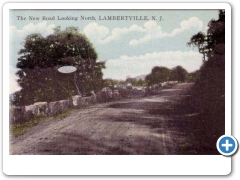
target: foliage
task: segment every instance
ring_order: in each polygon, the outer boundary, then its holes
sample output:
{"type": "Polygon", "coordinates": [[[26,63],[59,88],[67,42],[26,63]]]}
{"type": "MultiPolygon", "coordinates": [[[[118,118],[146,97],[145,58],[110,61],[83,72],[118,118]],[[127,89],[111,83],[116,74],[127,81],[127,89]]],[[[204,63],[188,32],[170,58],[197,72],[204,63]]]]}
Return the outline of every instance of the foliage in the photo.
{"type": "Polygon", "coordinates": [[[19,102],[20,103],[21,96],[19,91],[18,91],[14,93],[9,95],[9,102],[10,106],[20,106],[19,102]]]}
{"type": "Polygon", "coordinates": [[[174,68],[173,68],[171,72],[170,79],[171,80],[173,81],[184,82],[187,80],[188,73],[183,67],[179,66],[178,66],[174,68]]]}
{"type": "Polygon", "coordinates": [[[157,66],[153,68],[150,74],[146,76],[146,81],[148,85],[151,85],[156,84],[170,80],[171,70],[165,67],[159,67],[157,66]]]}
{"type": "Polygon", "coordinates": [[[196,38],[200,33],[192,37],[189,43],[198,47],[200,52],[202,52],[204,57],[204,62],[200,70],[199,74],[199,78],[195,86],[194,90],[198,100],[197,100],[199,108],[203,111],[211,111],[217,107],[215,106],[223,106],[215,103],[221,102],[225,102],[221,100],[224,99],[225,89],[225,11],[221,10],[219,13],[219,20],[211,20],[208,25],[208,29],[207,34],[201,33],[203,38],[196,38]],[[204,39],[204,42],[201,40],[204,39]]]}
{"type": "Polygon", "coordinates": [[[26,122],[22,123],[14,124],[10,126],[10,134],[15,137],[17,137],[24,134],[28,129],[34,126],[35,126],[41,122],[46,120],[47,118],[48,117],[40,116],[33,116],[32,119],[26,122]]]}
{"type": "Polygon", "coordinates": [[[89,41],[86,36],[79,32],[77,28],[73,27],[69,27],[64,30],[62,30],[58,27],[54,29],[54,33],[45,38],[39,34],[31,34],[26,37],[24,45],[24,48],[19,51],[20,56],[18,59],[17,68],[21,69],[17,72],[18,78],[19,76],[18,82],[22,90],[16,94],[18,98],[16,104],[19,105],[26,105],[41,101],[53,101],[67,98],[67,97],[78,94],[77,87],[82,94],[88,93],[93,90],[97,91],[102,88],[103,84],[102,76],[103,76],[102,70],[105,66],[104,62],[97,62],[97,54],[92,45],[89,41]],[[57,71],[58,68],[67,65],[75,66],[77,69],[76,73],[64,74],[57,71]]]}
{"type": "Polygon", "coordinates": [[[125,83],[125,81],[110,79],[104,79],[104,87],[112,87],[122,85],[126,84],[125,83]]]}
{"type": "Polygon", "coordinates": [[[150,74],[146,76],[146,81],[149,86],[152,85],[162,83],[162,82],[173,81],[185,82],[188,78],[188,73],[184,68],[180,66],[176,66],[175,68],[171,69],[169,69],[165,67],[159,67],[157,66],[153,68],[150,74]]]}
{"type": "Polygon", "coordinates": [[[203,54],[203,60],[205,61],[214,54],[214,48],[215,48],[217,44],[225,43],[225,12],[224,10],[220,10],[219,13],[219,19],[217,20],[211,20],[208,24],[208,29],[206,34],[202,32],[197,33],[197,34],[192,36],[192,37],[188,43],[189,46],[197,46],[199,50],[200,53],[203,54]]]}
{"type": "Polygon", "coordinates": [[[69,109],[60,113],[49,116],[39,116],[31,114],[31,116],[29,113],[29,117],[27,117],[25,122],[21,123],[13,124],[10,126],[10,132],[12,136],[17,137],[24,134],[27,130],[35,126],[44,121],[55,119],[61,120],[69,115],[74,109],[75,108],[70,108],[72,109],[69,109]]]}
{"type": "Polygon", "coordinates": [[[200,70],[196,70],[195,72],[192,72],[188,74],[188,79],[187,77],[188,81],[189,82],[197,82],[199,79],[200,74],[200,70]]]}
{"type": "Polygon", "coordinates": [[[105,79],[104,80],[104,86],[107,87],[121,86],[128,85],[126,84],[130,83],[134,86],[145,86],[146,84],[146,83],[144,79],[140,79],[136,78],[127,77],[125,81],[121,80],[105,79]]]}
{"type": "Polygon", "coordinates": [[[219,20],[211,20],[208,25],[208,29],[207,34],[203,34],[203,38],[196,38],[196,35],[191,38],[190,44],[199,47],[199,52],[203,52],[203,65],[197,73],[197,80],[191,92],[192,96],[185,100],[185,105],[189,108],[187,109],[199,114],[198,118],[194,121],[202,123],[201,131],[200,129],[199,132],[195,132],[195,137],[201,137],[195,139],[194,142],[199,141],[198,139],[208,139],[209,144],[206,146],[214,147],[217,140],[221,135],[225,133],[225,12],[221,10],[219,13],[219,20]],[[202,39],[205,39],[204,45],[202,39]],[[202,50],[207,49],[207,52],[202,50]],[[204,134],[205,138],[202,138],[204,134]]]}
{"type": "Polygon", "coordinates": [[[141,79],[133,78],[128,77],[125,82],[127,83],[125,84],[130,83],[134,86],[145,86],[146,84],[145,80],[141,79]]]}

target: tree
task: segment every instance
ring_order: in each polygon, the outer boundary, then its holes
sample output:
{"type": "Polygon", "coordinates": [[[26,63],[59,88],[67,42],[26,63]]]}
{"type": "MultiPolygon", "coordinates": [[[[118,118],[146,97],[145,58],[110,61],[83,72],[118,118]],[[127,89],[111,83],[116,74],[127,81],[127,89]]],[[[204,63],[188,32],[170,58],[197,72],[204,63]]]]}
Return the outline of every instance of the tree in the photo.
{"type": "Polygon", "coordinates": [[[21,88],[22,88],[20,92],[21,96],[20,104],[22,105],[31,104],[40,101],[53,101],[62,99],[78,94],[76,83],[81,93],[86,94],[93,90],[96,91],[102,88],[103,84],[102,76],[103,76],[102,70],[105,66],[105,62],[97,62],[97,54],[92,45],[84,34],[80,33],[76,27],[69,27],[62,31],[60,27],[54,28],[54,33],[46,37],[46,38],[39,34],[32,34],[27,36],[24,43],[24,47],[19,52],[20,56],[18,59],[17,68],[21,69],[17,72],[18,78],[19,76],[18,82],[21,88]],[[77,69],[75,74],[62,74],[58,72],[58,68],[67,65],[75,66],[77,69]]]}
{"type": "Polygon", "coordinates": [[[201,124],[202,128],[196,127],[195,136],[204,139],[204,150],[215,152],[218,153],[214,147],[218,138],[225,133],[225,11],[220,9],[219,14],[219,18],[216,20],[211,20],[208,24],[208,29],[206,34],[201,32],[191,38],[189,45],[198,46],[199,52],[203,54],[203,65],[197,73],[197,80],[192,90],[191,95],[185,102],[187,109],[199,114],[194,121],[201,124]]]}
{"type": "Polygon", "coordinates": [[[182,82],[185,82],[187,79],[188,73],[182,66],[178,66],[174,68],[173,68],[171,72],[171,75],[170,80],[182,82]]]}
{"type": "Polygon", "coordinates": [[[146,84],[145,80],[144,79],[140,79],[138,80],[137,81],[136,86],[145,86],[146,84]]]}
{"type": "Polygon", "coordinates": [[[156,84],[167,81],[170,79],[171,70],[165,67],[159,67],[157,66],[153,68],[150,74],[146,76],[146,81],[149,86],[155,84],[156,84]]]}
{"type": "Polygon", "coordinates": [[[19,91],[18,91],[14,93],[9,95],[9,102],[10,106],[19,106],[20,99],[21,95],[20,95],[19,91]]]}
{"type": "Polygon", "coordinates": [[[193,72],[188,74],[188,82],[195,82],[199,81],[200,71],[201,70],[197,70],[193,72]]]}
{"type": "Polygon", "coordinates": [[[217,44],[225,43],[225,12],[224,10],[220,10],[219,13],[219,19],[217,20],[211,20],[208,24],[208,29],[206,34],[202,32],[197,33],[197,34],[192,36],[190,40],[187,44],[190,46],[197,46],[199,50],[200,53],[203,54],[203,61],[206,61],[208,57],[212,57],[210,56],[214,53],[214,49],[217,44]]]}
{"type": "Polygon", "coordinates": [[[206,34],[201,32],[193,36],[188,44],[199,47],[199,52],[203,54],[204,62],[200,70],[199,74],[199,78],[196,84],[196,91],[198,91],[198,95],[203,107],[207,108],[209,106],[205,106],[205,104],[209,104],[213,102],[218,101],[220,97],[223,97],[225,93],[225,11],[220,9],[219,14],[219,20],[211,20],[208,24],[208,30],[206,34]],[[201,34],[201,38],[199,38],[199,34],[201,34]]]}
{"type": "Polygon", "coordinates": [[[125,84],[130,83],[134,86],[145,86],[146,84],[145,85],[145,80],[141,79],[134,78],[128,77],[127,76],[125,83],[125,84]]]}

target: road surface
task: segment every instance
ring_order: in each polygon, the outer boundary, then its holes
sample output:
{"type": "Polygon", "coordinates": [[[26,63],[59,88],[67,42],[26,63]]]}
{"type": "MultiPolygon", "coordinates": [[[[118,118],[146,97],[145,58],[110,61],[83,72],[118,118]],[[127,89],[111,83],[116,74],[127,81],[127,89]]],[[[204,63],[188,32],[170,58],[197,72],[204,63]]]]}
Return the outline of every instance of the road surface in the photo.
{"type": "Polygon", "coordinates": [[[10,154],[63,155],[79,155],[92,154],[110,155],[121,154],[126,155],[130,154],[134,155],[147,154],[163,155],[168,154],[182,154],[185,147],[189,145],[188,135],[184,124],[186,124],[183,117],[191,117],[195,114],[185,114],[180,117],[176,106],[184,97],[188,96],[187,91],[192,84],[182,83],[184,84],[178,84],[168,89],[162,89],[158,95],[123,100],[95,105],[84,109],[75,109],[66,117],[62,119],[54,118],[49,118],[49,120],[42,122],[28,130],[25,134],[16,138],[11,138],[10,145],[10,154]]]}

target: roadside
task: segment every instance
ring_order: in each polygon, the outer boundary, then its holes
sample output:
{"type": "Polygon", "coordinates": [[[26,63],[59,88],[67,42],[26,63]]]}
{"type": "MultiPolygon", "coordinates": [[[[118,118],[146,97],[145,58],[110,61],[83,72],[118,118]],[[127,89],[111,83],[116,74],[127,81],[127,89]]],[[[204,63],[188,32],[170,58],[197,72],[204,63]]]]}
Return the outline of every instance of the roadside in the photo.
{"type": "MultiPolygon", "coordinates": [[[[189,96],[188,91],[193,84],[183,83],[174,86],[168,89],[164,89],[160,91],[159,95],[149,96],[123,100],[96,105],[83,109],[78,109],[71,111],[67,117],[61,118],[54,118],[50,120],[42,122],[28,130],[25,134],[16,138],[12,138],[10,144],[10,154],[69,154],[67,155],[76,154],[125,154],[153,154],[157,155],[172,154],[198,154],[202,146],[200,143],[195,148],[195,134],[196,128],[199,124],[194,122],[198,114],[185,112],[179,106],[184,98],[189,96]]],[[[206,154],[216,152],[206,150],[206,154]]]]}

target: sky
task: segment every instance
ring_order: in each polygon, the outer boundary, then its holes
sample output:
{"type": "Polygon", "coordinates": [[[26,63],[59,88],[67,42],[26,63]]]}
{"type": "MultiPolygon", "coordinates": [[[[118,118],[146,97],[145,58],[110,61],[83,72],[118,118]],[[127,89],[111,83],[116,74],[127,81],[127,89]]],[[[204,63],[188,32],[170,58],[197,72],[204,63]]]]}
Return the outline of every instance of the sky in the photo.
{"type": "Polygon", "coordinates": [[[98,61],[106,61],[106,69],[103,70],[104,78],[108,78],[125,80],[128,77],[134,77],[149,74],[154,66],[162,66],[170,68],[180,65],[185,68],[188,72],[192,72],[200,68],[202,64],[202,56],[198,51],[198,49],[187,46],[187,43],[193,35],[201,31],[206,32],[208,22],[212,19],[218,19],[218,10],[11,10],[9,26],[10,34],[9,41],[10,39],[10,94],[20,89],[16,81],[17,78],[15,74],[17,70],[16,65],[18,57],[18,52],[23,46],[25,37],[30,34],[35,33],[39,33],[45,36],[53,33],[53,28],[59,26],[63,29],[70,26],[78,27],[79,31],[85,34],[92,43],[98,55],[98,61]],[[124,16],[124,20],[107,20],[103,17],[115,17],[117,16],[124,16]]]}

